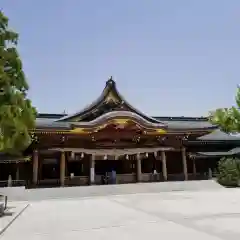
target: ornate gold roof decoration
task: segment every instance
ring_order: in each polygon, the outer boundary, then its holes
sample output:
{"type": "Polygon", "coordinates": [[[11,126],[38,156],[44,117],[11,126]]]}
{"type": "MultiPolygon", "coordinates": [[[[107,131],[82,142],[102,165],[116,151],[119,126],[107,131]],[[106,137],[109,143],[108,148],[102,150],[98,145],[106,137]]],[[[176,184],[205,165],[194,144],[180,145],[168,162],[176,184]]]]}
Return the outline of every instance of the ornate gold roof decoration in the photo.
{"type": "Polygon", "coordinates": [[[155,129],[151,131],[145,131],[145,134],[148,135],[158,135],[165,134],[168,132],[164,129],[162,129],[158,128],[160,129],[155,129]]]}
{"type": "Polygon", "coordinates": [[[121,125],[125,125],[131,120],[127,119],[114,119],[113,122],[114,124],[121,125]]]}
{"type": "Polygon", "coordinates": [[[165,134],[166,132],[166,130],[162,129],[157,129],[156,132],[160,134],[165,134]]]}
{"type": "Polygon", "coordinates": [[[107,127],[108,124],[103,124],[99,126],[93,131],[96,132],[97,132],[107,127]]]}
{"type": "Polygon", "coordinates": [[[117,97],[115,96],[116,95],[111,92],[109,92],[106,97],[105,102],[106,100],[106,103],[112,102],[116,103],[120,103],[118,98],[117,100],[117,97]]]}
{"type": "Polygon", "coordinates": [[[76,128],[71,130],[70,129],[70,133],[81,134],[87,134],[91,132],[84,128],[76,128]]]}

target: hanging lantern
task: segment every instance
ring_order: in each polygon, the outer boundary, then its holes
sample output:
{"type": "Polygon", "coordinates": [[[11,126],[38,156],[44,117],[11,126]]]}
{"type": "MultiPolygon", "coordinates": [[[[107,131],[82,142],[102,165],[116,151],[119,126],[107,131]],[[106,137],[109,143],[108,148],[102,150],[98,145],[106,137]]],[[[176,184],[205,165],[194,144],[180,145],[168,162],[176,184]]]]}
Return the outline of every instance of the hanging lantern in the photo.
{"type": "Polygon", "coordinates": [[[104,158],[104,160],[107,160],[107,155],[105,155],[104,158]]]}
{"type": "Polygon", "coordinates": [[[130,159],[129,158],[129,155],[126,155],[126,160],[130,159]]]}
{"type": "Polygon", "coordinates": [[[81,154],[81,158],[84,158],[84,153],[82,152],[81,154]]]}
{"type": "Polygon", "coordinates": [[[73,152],[71,152],[71,159],[74,159],[75,157],[75,153],[73,152]]]}
{"type": "Polygon", "coordinates": [[[145,156],[148,157],[148,153],[146,153],[145,156]]]}
{"type": "Polygon", "coordinates": [[[156,159],[157,155],[157,152],[154,152],[154,156],[156,159]]]}

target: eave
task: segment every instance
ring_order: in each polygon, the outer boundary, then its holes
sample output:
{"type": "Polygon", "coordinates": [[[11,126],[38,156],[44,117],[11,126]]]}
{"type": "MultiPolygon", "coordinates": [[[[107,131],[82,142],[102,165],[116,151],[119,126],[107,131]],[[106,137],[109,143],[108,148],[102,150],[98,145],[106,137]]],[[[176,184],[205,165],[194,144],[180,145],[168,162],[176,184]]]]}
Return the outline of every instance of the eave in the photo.
{"type": "Polygon", "coordinates": [[[228,151],[222,152],[199,152],[192,154],[190,154],[190,157],[193,158],[209,158],[224,157],[235,156],[239,156],[240,154],[240,149],[239,147],[235,147],[237,148],[234,148],[228,151]]]}
{"type": "Polygon", "coordinates": [[[240,146],[240,140],[209,140],[203,141],[199,140],[191,141],[185,140],[184,143],[185,146],[192,147],[196,146],[196,147],[200,145],[220,145],[231,144],[236,146],[240,146]]]}

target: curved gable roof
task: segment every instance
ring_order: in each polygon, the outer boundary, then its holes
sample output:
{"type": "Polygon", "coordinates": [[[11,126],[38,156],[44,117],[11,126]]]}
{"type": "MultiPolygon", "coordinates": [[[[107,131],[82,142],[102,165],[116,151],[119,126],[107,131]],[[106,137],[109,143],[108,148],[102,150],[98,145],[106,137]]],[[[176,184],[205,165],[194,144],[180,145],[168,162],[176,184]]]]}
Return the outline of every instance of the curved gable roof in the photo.
{"type": "Polygon", "coordinates": [[[115,81],[111,78],[106,82],[106,85],[101,95],[93,102],[82,110],[74,114],[63,117],[56,121],[86,121],[87,117],[94,114],[97,116],[94,118],[100,117],[101,113],[100,109],[105,107],[108,105],[111,109],[111,104],[116,108],[112,110],[122,110],[132,112],[139,115],[140,116],[146,120],[152,123],[161,123],[160,121],[151,117],[147,116],[140,111],[135,108],[129,103],[125,100],[125,98],[121,95],[117,89],[115,81]]]}
{"type": "Polygon", "coordinates": [[[72,125],[79,126],[83,126],[87,127],[96,126],[96,125],[105,123],[107,121],[117,119],[124,119],[126,118],[135,122],[142,126],[153,128],[167,128],[167,125],[163,123],[159,122],[160,123],[152,123],[148,121],[144,118],[137,114],[133,112],[127,111],[120,111],[122,112],[117,111],[113,111],[104,114],[93,120],[89,122],[71,122],[72,125]]]}
{"type": "Polygon", "coordinates": [[[224,132],[219,129],[216,129],[216,130],[206,135],[199,137],[198,140],[206,141],[210,141],[215,140],[215,141],[219,140],[224,141],[240,141],[240,137],[238,136],[234,136],[230,134],[224,132]]]}

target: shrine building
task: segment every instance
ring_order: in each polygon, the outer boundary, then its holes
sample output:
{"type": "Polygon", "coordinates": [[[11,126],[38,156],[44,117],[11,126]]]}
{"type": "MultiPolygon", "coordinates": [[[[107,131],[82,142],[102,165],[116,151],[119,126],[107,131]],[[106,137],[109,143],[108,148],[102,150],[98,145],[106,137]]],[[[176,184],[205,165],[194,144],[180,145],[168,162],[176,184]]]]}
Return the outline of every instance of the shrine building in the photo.
{"type": "Polygon", "coordinates": [[[92,103],[82,110],[71,115],[63,114],[38,114],[36,121],[36,128],[31,131],[33,141],[23,154],[30,157],[30,161],[5,155],[0,156],[0,181],[6,181],[11,175],[16,184],[35,187],[60,186],[79,186],[84,185],[113,183],[117,184],[128,183],[158,181],[178,181],[208,178],[209,168],[213,173],[221,156],[239,155],[240,138],[221,132],[218,127],[211,124],[207,118],[181,117],[154,117],[145,115],[133,106],[119,93],[115,82],[112,78],[107,81],[102,94],[92,103]],[[115,181],[110,181],[112,177],[115,181]]]}

